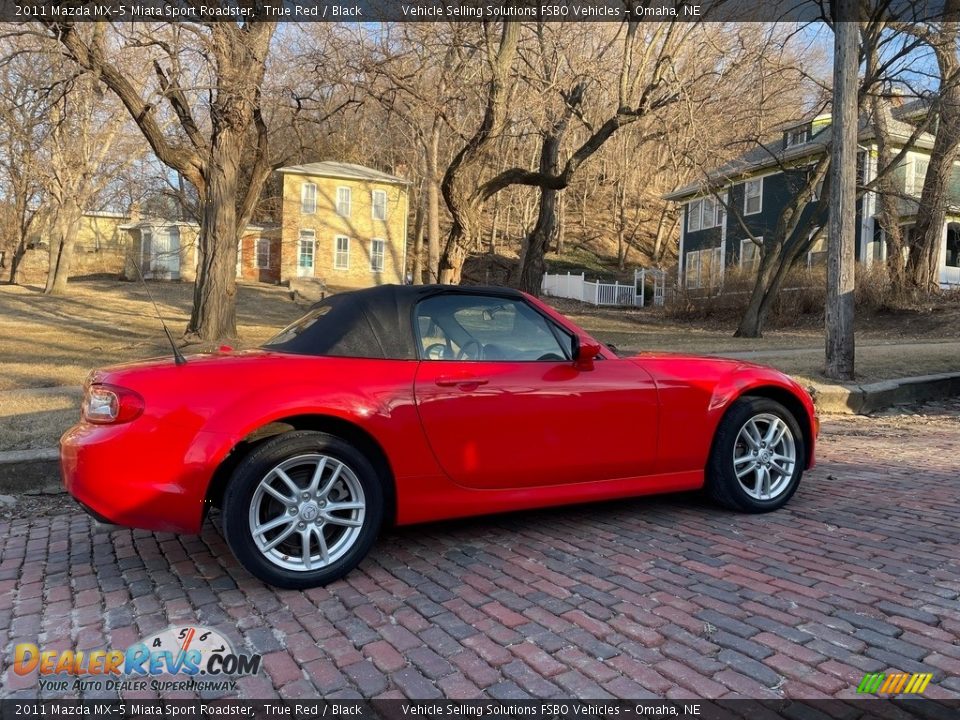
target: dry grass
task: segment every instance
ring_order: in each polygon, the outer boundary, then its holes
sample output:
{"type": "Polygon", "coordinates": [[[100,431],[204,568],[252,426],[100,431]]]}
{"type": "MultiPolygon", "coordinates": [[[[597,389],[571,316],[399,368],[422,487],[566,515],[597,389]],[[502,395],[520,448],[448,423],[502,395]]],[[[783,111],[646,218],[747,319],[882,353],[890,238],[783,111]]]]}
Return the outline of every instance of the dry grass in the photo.
{"type": "MultiPolygon", "coordinates": [[[[0,371],[0,391],[12,389],[80,385],[91,368],[154,356],[168,355],[170,350],[153,308],[142,285],[112,281],[71,282],[69,296],[49,297],[33,289],[16,286],[0,286],[0,371]]],[[[280,288],[264,285],[240,285],[238,293],[238,338],[234,343],[238,348],[258,345],[303,312],[303,308],[290,300],[288,294],[280,288]]],[[[176,338],[181,335],[188,321],[192,298],[193,284],[152,282],[150,287],[162,315],[176,338]]],[[[190,346],[184,349],[189,352],[203,350],[202,346],[190,346]]]]}
{"type": "MultiPolygon", "coordinates": [[[[31,288],[0,285],[0,451],[51,447],[78,415],[80,386],[91,369],[127,361],[171,354],[169,347],[143,285],[110,281],[72,281],[68,297],[49,297],[31,288]]],[[[257,346],[303,312],[304,307],[294,303],[283,289],[263,285],[240,285],[238,296],[238,339],[231,344],[239,348],[257,346]]],[[[176,338],[185,329],[192,301],[193,284],[149,283],[161,313],[176,338]]],[[[210,348],[189,345],[184,351],[195,352],[210,348]]]]}

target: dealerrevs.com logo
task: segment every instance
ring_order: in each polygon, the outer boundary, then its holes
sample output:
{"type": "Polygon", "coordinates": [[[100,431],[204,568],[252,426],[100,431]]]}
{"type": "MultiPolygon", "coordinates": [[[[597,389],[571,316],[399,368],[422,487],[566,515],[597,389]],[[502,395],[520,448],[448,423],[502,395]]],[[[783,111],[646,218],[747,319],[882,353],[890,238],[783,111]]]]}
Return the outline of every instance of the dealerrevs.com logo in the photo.
{"type": "Polygon", "coordinates": [[[15,646],[13,670],[22,676],[37,671],[41,690],[57,691],[100,690],[135,691],[150,689],[156,691],[191,690],[233,690],[236,683],[231,677],[259,673],[262,655],[235,652],[230,642],[215,630],[199,626],[174,626],[121,650],[65,651],[45,650],[32,643],[22,643],[15,646]]]}

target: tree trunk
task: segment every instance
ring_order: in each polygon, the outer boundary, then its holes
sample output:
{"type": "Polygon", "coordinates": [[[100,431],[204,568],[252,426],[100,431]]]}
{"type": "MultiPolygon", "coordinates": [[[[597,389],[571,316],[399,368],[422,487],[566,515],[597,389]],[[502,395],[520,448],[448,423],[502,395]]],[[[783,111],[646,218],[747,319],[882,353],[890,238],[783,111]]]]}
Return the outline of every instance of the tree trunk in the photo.
{"type": "MultiPolygon", "coordinates": [[[[892,285],[898,294],[903,292],[905,285],[905,269],[902,236],[899,225],[898,197],[899,193],[892,173],[884,172],[877,179],[877,191],[878,210],[876,216],[877,221],[884,234],[887,257],[886,265],[892,285]]],[[[884,101],[879,92],[874,92],[870,99],[870,111],[877,147],[877,158],[878,168],[890,168],[894,160],[895,153],[890,141],[888,114],[884,101]]],[[[879,76],[878,35],[869,37],[865,42],[865,77],[872,78],[879,76]]],[[[869,242],[870,238],[863,238],[862,242],[869,242]]]]}
{"type": "Polygon", "coordinates": [[[805,255],[815,238],[810,234],[814,224],[818,224],[827,212],[826,197],[830,187],[829,177],[824,180],[823,193],[811,217],[801,222],[804,208],[812,191],[824,177],[831,156],[825,155],[812,170],[804,187],[797,192],[782,213],[772,238],[764,238],[760,266],[748,306],[735,333],[734,337],[757,338],[762,337],[762,332],[769,310],[780,291],[790,269],[805,255]]]}
{"type": "Polygon", "coordinates": [[[830,203],[831,211],[829,217],[827,297],[825,317],[826,339],[826,376],[839,380],[853,380],[855,363],[854,318],[854,283],[856,200],[856,168],[858,113],[858,96],[857,92],[859,27],[855,22],[857,8],[854,0],[837,0],[834,4],[834,68],[830,203]]]}
{"type": "Polygon", "coordinates": [[[462,279],[462,268],[467,256],[466,244],[457,242],[451,245],[441,259],[439,271],[439,283],[446,284],[456,285],[460,283],[462,279]]]}
{"type": "MultiPolygon", "coordinates": [[[[559,190],[548,187],[542,187],[540,195],[537,220],[527,239],[525,250],[520,264],[519,289],[536,296],[540,296],[545,268],[545,255],[554,236],[556,228],[559,190]]],[[[561,134],[549,133],[543,137],[539,161],[540,171],[544,173],[555,174],[558,168],[561,134]]]]}
{"type": "Polygon", "coordinates": [[[417,205],[415,215],[414,232],[412,284],[420,286],[423,282],[423,256],[424,234],[424,202],[423,185],[422,182],[417,197],[417,205]]]}
{"type": "Polygon", "coordinates": [[[242,136],[236,130],[229,128],[216,133],[213,139],[212,156],[206,172],[206,191],[201,201],[202,211],[198,251],[199,257],[198,269],[194,292],[194,304],[186,334],[205,340],[236,337],[236,256],[239,237],[235,202],[238,196],[238,166],[243,147],[242,136]]]}
{"type": "Polygon", "coordinates": [[[427,172],[428,242],[428,283],[433,284],[439,282],[440,241],[440,211],[439,202],[440,190],[438,176],[439,171],[438,164],[440,133],[440,123],[437,119],[431,132],[427,155],[427,172]]]}
{"type": "Polygon", "coordinates": [[[566,203],[566,193],[560,196],[559,205],[559,217],[555,245],[558,256],[563,253],[565,249],[565,240],[567,220],[566,203]]]}
{"type": "Polygon", "coordinates": [[[943,20],[941,31],[932,46],[937,59],[941,84],[938,95],[939,113],[935,139],[921,196],[916,223],[911,234],[911,246],[906,271],[908,281],[921,291],[930,292],[939,290],[940,253],[944,226],[946,221],[947,191],[954,163],[960,152],[960,67],[956,47],[960,26],[955,20],[960,9],[960,1],[950,0],[945,4],[945,12],[953,21],[943,20]]]}
{"type": "Polygon", "coordinates": [[[735,337],[752,338],[761,338],[767,315],[780,286],[774,287],[777,274],[777,261],[782,260],[776,252],[763,252],[757,279],[746,310],[734,334],[735,337]]]}
{"type": "Polygon", "coordinates": [[[26,251],[26,234],[24,231],[17,240],[10,259],[10,270],[9,281],[11,285],[17,283],[17,274],[20,263],[26,251]]]}
{"type": "Polygon", "coordinates": [[[66,293],[70,269],[74,253],[77,234],[82,215],[82,211],[72,196],[65,199],[58,209],[54,226],[54,231],[49,250],[49,266],[44,293],[50,295],[62,295],[66,293]]]}

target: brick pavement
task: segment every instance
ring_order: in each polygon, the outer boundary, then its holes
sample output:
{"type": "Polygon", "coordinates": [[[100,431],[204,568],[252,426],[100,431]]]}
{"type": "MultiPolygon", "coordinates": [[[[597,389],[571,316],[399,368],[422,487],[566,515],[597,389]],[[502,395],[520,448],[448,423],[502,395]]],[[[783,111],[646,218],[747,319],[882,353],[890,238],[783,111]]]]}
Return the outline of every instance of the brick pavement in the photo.
{"type": "Polygon", "coordinates": [[[0,694],[36,698],[36,676],[17,677],[9,668],[14,643],[38,640],[49,649],[124,647],[171,624],[199,623],[218,629],[244,649],[263,653],[265,671],[238,682],[243,697],[578,698],[852,697],[864,672],[933,672],[927,697],[960,698],[960,401],[928,406],[923,417],[837,418],[827,420],[818,465],[785,511],[763,516],[742,516],[718,510],[693,497],[651,498],[393,530],[380,540],[371,556],[346,581],[308,592],[276,591],[254,580],[236,565],[217,530],[208,524],[200,538],[132,531],[90,537],[90,521],[80,512],[0,522],[0,694]]]}

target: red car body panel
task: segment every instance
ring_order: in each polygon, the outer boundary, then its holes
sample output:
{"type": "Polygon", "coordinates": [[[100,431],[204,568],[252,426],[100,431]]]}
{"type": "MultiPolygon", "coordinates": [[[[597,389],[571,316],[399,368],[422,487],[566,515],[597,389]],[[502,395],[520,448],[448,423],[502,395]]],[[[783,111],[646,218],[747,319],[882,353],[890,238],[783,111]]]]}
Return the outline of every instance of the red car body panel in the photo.
{"type": "MultiPolygon", "coordinates": [[[[620,359],[604,347],[592,370],[578,369],[570,362],[447,362],[323,357],[259,351],[194,356],[183,366],[164,359],[130,364],[92,373],[88,382],[128,387],[143,397],[144,413],[130,422],[114,425],[77,424],[61,438],[61,467],[67,490],[96,515],[113,523],[159,531],[198,533],[204,518],[210,485],[217,469],[244,438],[273,422],[306,416],[323,416],[351,424],[376,441],[388,462],[395,490],[395,523],[402,524],[546,506],[700,488],[714,433],[725,411],[738,396],[751,391],[785,394],[805,410],[808,464],[812,464],[817,419],[808,394],[790,378],[773,369],[725,359],[656,354],[620,359]]],[[[542,312],[586,341],[591,337],[534,297],[527,299],[542,312]]]]}

